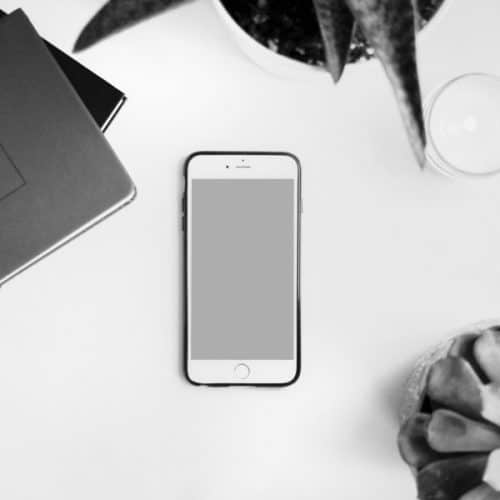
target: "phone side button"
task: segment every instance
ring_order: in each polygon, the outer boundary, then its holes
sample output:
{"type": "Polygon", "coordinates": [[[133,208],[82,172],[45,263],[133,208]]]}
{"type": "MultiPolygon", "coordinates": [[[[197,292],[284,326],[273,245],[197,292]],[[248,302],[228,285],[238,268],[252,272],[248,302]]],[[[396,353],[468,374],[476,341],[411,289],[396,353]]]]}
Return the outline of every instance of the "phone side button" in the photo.
{"type": "Polygon", "coordinates": [[[185,216],[182,216],[181,223],[182,231],[185,231],[185,216]]]}

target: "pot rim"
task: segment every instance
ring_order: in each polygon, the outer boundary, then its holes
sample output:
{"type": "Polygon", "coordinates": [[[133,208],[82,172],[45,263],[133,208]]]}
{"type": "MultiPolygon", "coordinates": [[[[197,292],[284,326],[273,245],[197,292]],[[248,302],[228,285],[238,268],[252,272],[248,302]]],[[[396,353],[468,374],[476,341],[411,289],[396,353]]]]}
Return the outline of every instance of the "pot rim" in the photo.
{"type": "MultiPolygon", "coordinates": [[[[284,76],[323,77],[328,74],[325,68],[306,63],[278,53],[273,51],[264,45],[257,41],[242,28],[233,18],[223,4],[221,0],[212,0],[216,10],[237,39],[238,44],[248,57],[260,66],[272,73],[278,74],[284,76]]],[[[419,41],[425,41],[428,36],[433,33],[436,28],[441,22],[448,12],[453,0],[444,0],[440,8],[431,19],[418,34],[419,41]]]]}

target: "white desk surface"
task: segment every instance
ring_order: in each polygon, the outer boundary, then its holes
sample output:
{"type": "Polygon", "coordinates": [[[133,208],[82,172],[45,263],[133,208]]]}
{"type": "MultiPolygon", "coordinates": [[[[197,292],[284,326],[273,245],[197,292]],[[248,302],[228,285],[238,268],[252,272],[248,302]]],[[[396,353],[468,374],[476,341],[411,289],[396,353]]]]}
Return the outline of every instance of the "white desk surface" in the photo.
{"type": "MultiPolygon", "coordinates": [[[[417,355],[457,326],[500,314],[500,180],[457,182],[429,172],[421,174],[413,160],[388,83],[376,61],[350,68],[336,89],[328,78],[315,82],[286,81],[267,74],[243,57],[208,0],[196,0],[132,28],[77,56],[80,60],[127,92],[129,100],[107,135],[137,184],[140,195],[133,204],[12,281],[0,291],[0,497],[9,500],[138,500],[316,500],[414,499],[414,482],[397,454],[395,409],[403,379],[417,355]],[[187,384],[181,373],[181,247],[180,214],[182,161],[190,152],[202,149],[291,150],[303,161],[303,372],[298,384],[285,389],[199,388],[187,384]]],[[[450,10],[420,41],[420,60],[424,93],[452,76],[468,71],[500,72],[498,19],[500,12],[499,0],[451,0],[450,10]]],[[[68,51],[85,22],[103,3],[99,0],[3,0],[1,7],[9,11],[21,5],[44,36],[68,51]]]]}

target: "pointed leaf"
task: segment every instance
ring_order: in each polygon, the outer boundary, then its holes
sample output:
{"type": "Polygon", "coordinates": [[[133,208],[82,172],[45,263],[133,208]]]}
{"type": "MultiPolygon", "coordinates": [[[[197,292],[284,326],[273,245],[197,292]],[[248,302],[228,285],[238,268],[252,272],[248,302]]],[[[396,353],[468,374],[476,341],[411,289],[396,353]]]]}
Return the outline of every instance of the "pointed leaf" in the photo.
{"type": "Polygon", "coordinates": [[[344,0],[314,0],[314,4],[325,49],[325,53],[327,66],[335,82],[339,81],[343,72],[347,59],[350,47],[354,29],[354,18],[350,10],[346,5],[344,0]]]}
{"type": "Polygon", "coordinates": [[[110,0],[98,11],[85,27],[79,36],[74,47],[74,51],[80,51],[90,46],[111,34],[116,32],[121,29],[155,14],[183,0],[110,0]]]}
{"type": "Polygon", "coordinates": [[[345,0],[368,41],[374,49],[377,56],[383,65],[394,90],[412,147],[420,165],[423,167],[425,163],[425,132],[415,50],[415,18],[412,0],[345,0]]]}

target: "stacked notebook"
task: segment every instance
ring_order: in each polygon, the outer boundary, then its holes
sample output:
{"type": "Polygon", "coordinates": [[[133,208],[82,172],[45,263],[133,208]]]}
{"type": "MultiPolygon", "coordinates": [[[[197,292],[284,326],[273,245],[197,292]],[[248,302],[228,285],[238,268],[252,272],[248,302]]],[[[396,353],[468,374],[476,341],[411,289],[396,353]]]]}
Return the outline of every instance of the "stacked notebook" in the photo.
{"type": "MultiPolygon", "coordinates": [[[[125,102],[126,98],[124,93],[85,67],[50,43],[45,41],[47,47],[62,70],[95,120],[103,131],[107,129],[125,102]]],[[[7,15],[7,14],[0,9],[0,20],[7,15]]]]}
{"type": "Polygon", "coordinates": [[[24,13],[18,10],[0,19],[0,285],[9,279],[132,200],[135,194],[134,185],[102,133],[123,102],[123,94],[42,40],[24,13]]]}

